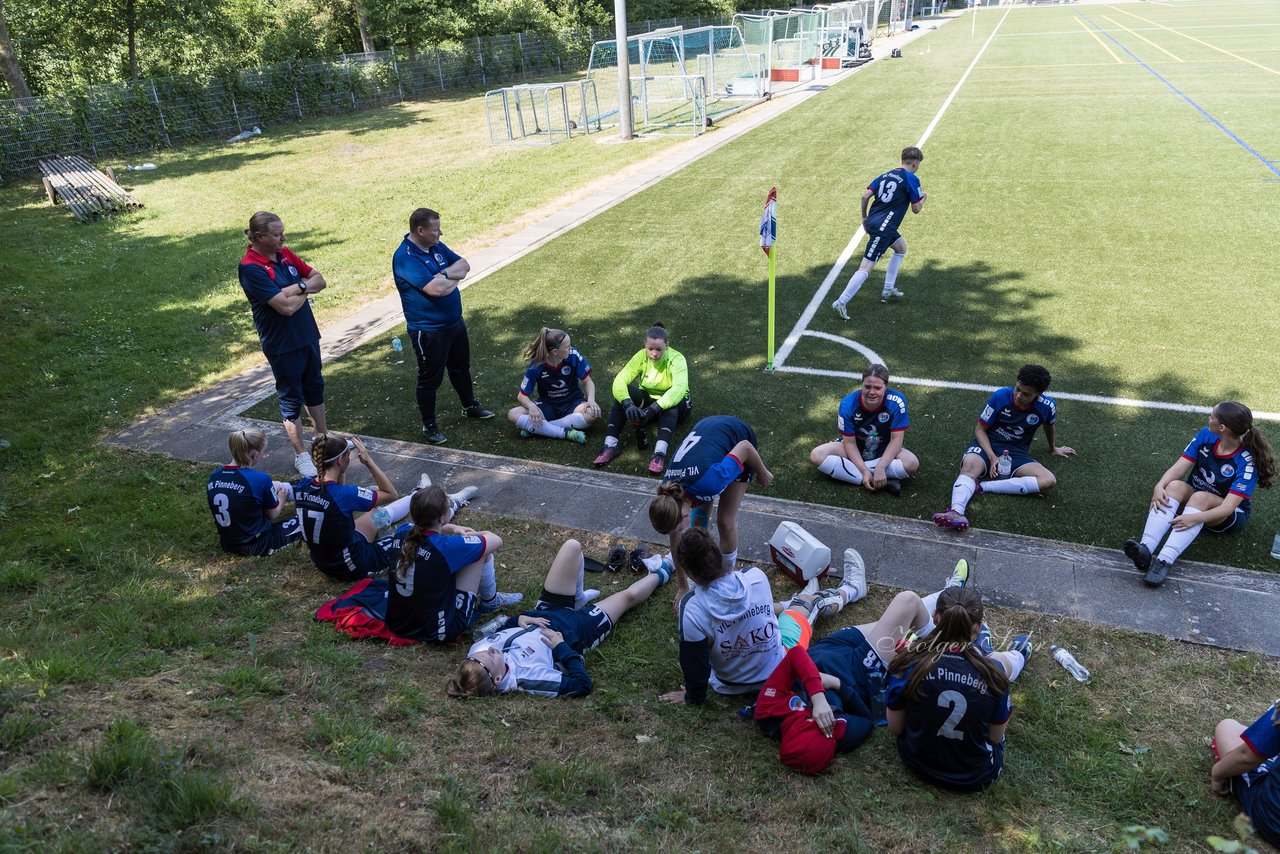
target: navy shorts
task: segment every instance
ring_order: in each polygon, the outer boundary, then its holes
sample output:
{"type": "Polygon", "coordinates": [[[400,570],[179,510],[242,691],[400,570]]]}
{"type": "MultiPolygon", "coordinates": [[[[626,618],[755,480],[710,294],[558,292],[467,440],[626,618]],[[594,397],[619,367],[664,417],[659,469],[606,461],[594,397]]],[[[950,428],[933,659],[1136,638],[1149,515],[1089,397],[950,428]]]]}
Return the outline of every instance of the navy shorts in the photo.
{"type": "Polygon", "coordinates": [[[881,234],[869,234],[863,257],[874,264],[900,239],[900,234],[894,231],[881,234]]]}
{"type": "Polygon", "coordinates": [[[541,399],[535,402],[537,406],[547,421],[554,421],[572,414],[578,405],[585,403],[585,397],[580,396],[574,399],[557,403],[549,402],[541,399]]]}
{"type": "MultiPolygon", "coordinates": [[[[1008,450],[1012,464],[1010,476],[1015,476],[1019,469],[1024,465],[1038,462],[1025,449],[1018,447],[1004,446],[993,443],[992,447],[998,459],[1004,451],[1008,450]]],[[[981,457],[988,472],[990,471],[991,461],[981,447],[977,445],[971,445],[966,449],[965,454],[972,454],[981,457]]]]}
{"type": "Polygon", "coordinates": [[[268,556],[300,540],[304,533],[297,517],[291,517],[283,521],[273,523],[271,527],[249,543],[231,546],[223,545],[224,550],[231,553],[248,556],[268,556]]]}
{"type": "Polygon", "coordinates": [[[613,624],[609,615],[597,606],[593,604],[578,610],[566,607],[542,609],[524,613],[529,616],[546,618],[550,622],[550,627],[559,632],[573,649],[579,652],[584,652],[596,648],[609,637],[613,629],[613,624]]]}
{"type": "Polygon", "coordinates": [[[898,744],[898,752],[903,764],[919,778],[934,785],[953,791],[970,792],[983,790],[998,780],[1003,764],[1004,738],[1000,743],[992,745],[990,757],[991,765],[972,782],[962,783],[937,777],[925,766],[919,764],[902,750],[900,737],[898,744]]]}
{"type": "Polygon", "coordinates": [[[385,538],[377,543],[371,543],[358,532],[353,535],[353,541],[335,555],[333,560],[316,561],[317,566],[328,575],[343,581],[354,581],[381,574],[388,569],[390,562],[386,545],[392,538],[385,538]]]}
{"type": "Polygon", "coordinates": [[[293,421],[300,417],[303,406],[317,406],[324,403],[324,383],[321,370],[322,364],[320,347],[318,341],[308,346],[283,353],[266,356],[274,375],[282,420],[293,421]]]}
{"type": "Polygon", "coordinates": [[[1216,527],[1207,527],[1207,530],[1217,534],[1224,534],[1233,532],[1243,528],[1248,521],[1251,511],[1251,507],[1247,509],[1242,507],[1237,507],[1234,512],[1233,515],[1216,527]]]}
{"type": "Polygon", "coordinates": [[[1273,757],[1252,772],[1234,777],[1230,782],[1232,793],[1240,803],[1243,812],[1251,818],[1258,835],[1280,849],[1280,777],[1273,773],[1278,759],[1273,757]]]}
{"type": "MultiPolygon", "coordinates": [[[[457,591],[455,595],[451,598],[444,615],[445,643],[456,643],[469,631],[473,628],[476,620],[478,598],[477,594],[464,591],[457,591]]],[[[421,638],[434,642],[439,642],[434,634],[429,638],[421,638]]]]}

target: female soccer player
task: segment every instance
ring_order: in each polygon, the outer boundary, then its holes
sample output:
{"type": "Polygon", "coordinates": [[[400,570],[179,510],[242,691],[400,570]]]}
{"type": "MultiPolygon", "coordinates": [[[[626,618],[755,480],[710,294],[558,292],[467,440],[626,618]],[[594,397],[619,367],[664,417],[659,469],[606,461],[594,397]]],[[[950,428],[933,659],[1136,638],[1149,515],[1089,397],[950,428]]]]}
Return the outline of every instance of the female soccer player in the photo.
{"type": "Polygon", "coordinates": [[[502,539],[493,533],[450,524],[453,514],[449,497],[440,486],[430,486],[415,492],[410,502],[411,524],[402,525],[394,536],[379,544],[392,565],[385,625],[398,636],[427,642],[450,643],[457,641],[481,615],[521,600],[523,594],[497,594],[493,554],[502,547],[502,539]]]}
{"type": "Polygon", "coordinates": [[[1211,770],[1211,786],[1219,795],[1234,795],[1240,803],[1243,812],[1250,818],[1257,833],[1272,845],[1280,849],[1280,780],[1274,772],[1280,753],[1280,699],[1248,728],[1233,719],[1223,719],[1215,729],[1214,754],[1217,759],[1211,770]]]}
{"type": "Polygon", "coordinates": [[[668,345],[668,336],[664,324],[658,322],[646,331],[643,350],[638,351],[614,379],[612,390],[614,401],[609,414],[603,447],[592,464],[596,466],[605,466],[620,453],[619,439],[625,422],[630,422],[634,428],[637,448],[643,452],[649,445],[647,425],[655,420],[658,425],[657,437],[648,469],[651,474],[662,474],[665,470],[669,443],[676,426],[687,418],[691,411],[687,364],[684,356],[668,345]]]}
{"type": "Polygon", "coordinates": [[[670,578],[671,567],[664,563],[621,591],[596,604],[586,604],[582,583],[584,567],[581,545],[571,538],[562,545],[549,571],[535,609],[510,619],[500,630],[474,643],[466,658],[448,682],[447,693],[456,698],[523,691],[537,696],[573,698],[587,696],[594,688],[583,661],[583,653],[605,642],[624,613],[645,601],[670,578]]]}
{"type": "Polygon", "coordinates": [[[891,662],[886,700],[889,730],[896,736],[899,755],[908,768],[924,780],[959,791],[985,788],[998,778],[1002,765],[1006,724],[1012,713],[1008,689],[1024,668],[1032,647],[1027,635],[1017,636],[1008,652],[990,651],[990,636],[984,627],[982,595],[970,587],[950,587],[940,593],[932,617],[937,629],[926,638],[914,641],[891,662]]]}
{"type": "MultiPolygon", "coordinates": [[[[712,416],[697,422],[674,454],[657,489],[657,495],[649,504],[649,517],[656,531],[668,535],[673,554],[679,537],[689,525],[707,528],[711,508],[719,495],[720,500],[716,521],[725,569],[732,569],[737,559],[737,515],[750,480],[755,476],[763,486],[770,486],[774,478],[758,453],[758,441],[753,429],[743,421],[731,416],[712,416]]],[[[679,595],[688,589],[680,563],[676,560],[679,595]]]]}
{"type": "Polygon", "coordinates": [[[267,446],[267,436],[260,428],[250,427],[236,430],[229,435],[228,442],[233,462],[217,469],[208,477],[207,498],[223,550],[235,554],[254,556],[270,555],[301,538],[302,531],[297,518],[291,517],[277,522],[285,502],[293,499],[290,484],[273,481],[270,476],[253,468],[261,458],[267,446]]]}
{"type": "Polygon", "coordinates": [[[1143,581],[1154,588],[1164,584],[1171,566],[1206,525],[1211,532],[1223,534],[1241,528],[1248,522],[1255,485],[1270,488],[1276,480],[1276,463],[1268,440],[1254,424],[1251,410],[1239,402],[1223,401],[1213,408],[1207,427],[1201,429],[1155,487],[1145,527],[1139,540],[1128,539],[1122,549],[1138,570],[1145,573],[1143,581]],[[1167,532],[1168,536],[1154,561],[1151,557],[1167,532]]]}
{"type": "Polygon", "coordinates": [[[861,388],[843,398],[839,406],[837,421],[840,439],[817,446],[811,451],[810,460],[823,473],[836,480],[862,485],[869,491],[883,490],[895,496],[901,493],[902,481],[915,473],[919,464],[917,456],[903,447],[904,434],[909,426],[906,397],[897,390],[888,388],[889,374],[887,367],[881,364],[871,364],[863,371],[861,388]]]}
{"type": "Polygon", "coordinates": [[[601,411],[595,400],[595,389],[590,364],[571,343],[568,334],[562,330],[543,327],[536,338],[526,347],[525,356],[530,361],[517,395],[520,405],[509,411],[508,418],[520,431],[522,437],[534,434],[560,439],[568,439],[583,445],[587,439],[582,431],[600,418],[601,411]],[[536,390],[538,401],[532,397],[536,390]]]}

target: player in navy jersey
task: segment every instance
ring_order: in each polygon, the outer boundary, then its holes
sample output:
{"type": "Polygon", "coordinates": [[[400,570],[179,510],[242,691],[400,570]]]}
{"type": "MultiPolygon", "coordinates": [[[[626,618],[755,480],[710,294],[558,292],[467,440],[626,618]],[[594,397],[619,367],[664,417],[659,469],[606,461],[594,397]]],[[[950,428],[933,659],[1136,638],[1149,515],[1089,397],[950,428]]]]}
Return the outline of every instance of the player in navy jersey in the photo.
{"type": "Polygon", "coordinates": [[[267,437],[261,429],[251,427],[234,430],[227,439],[233,462],[223,466],[211,474],[207,483],[207,498],[223,550],[235,554],[254,556],[270,555],[301,538],[302,530],[295,516],[277,522],[286,501],[292,500],[292,488],[288,483],[274,482],[270,476],[253,468],[261,458],[267,446],[267,437]]]}
{"type": "Polygon", "coordinates": [[[1213,791],[1221,795],[1235,795],[1258,835],[1274,846],[1280,849],[1280,769],[1276,766],[1280,755],[1280,699],[1248,727],[1233,719],[1222,720],[1216,727],[1213,748],[1216,761],[1211,770],[1211,784],[1213,791]]]}
{"type": "Polygon", "coordinates": [[[992,652],[989,633],[984,630],[982,597],[973,587],[949,587],[939,595],[932,618],[937,628],[929,637],[914,641],[890,664],[886,697],[888,727],[897,737],[897,750],[906,767],[923,779],[947,788],[966,790],[982,789],[996,780],[1002,768],[1005,728],[1013,712],[1009,696],[1010,684],[1022,672],[1032,648],[1027,635],[1017,635],[1009,651],[992,652]]]}
{"type": "Polygon", "coordinates": [[[891,248],[894,252],[888,262],[881,300],[904,296],[896,287],[897,276],[907,249],[905,240],[898,231],[908,209],[918,215],[928,195],[921,190],[916,174],[923,159],[921,149],[907,146],[901,152],[901,166],[885,173],[873,180],[863,193],[861,199],[862,227],[867,236],[862,262],[839,297],[831,306],[843,320],[848,320],[846,306],[867,280],[875,263],[891,248]]]}
{"type": "Polygon", "coordinates": [[[1038,429],[1042,426],[1052,456],[1067,457],[1075,455],[1075,449],[1056,444],[1056,402],[1044,393],[1050,385],[1052,375],[1041,365],[1027,364],[1020,369],[1014,386],[1001,388],[992,394],[981,414],[974,432],[975,442],[968,447],[963,455],[960,473],[953,485],[951,504],[948,510],[933,515],[933,523],[942,528],[964,530],[970,526],[965,513],[968,503],[976,492],[1000,494],[1033,494],[1045,491],[1057,484],[1055,475],[1030,455],[1029,448],[1038,429]],[[1001,474],[1001,457],[1008,455],[1009,473],[1001,474]]]}
{"type": "Polygon", "coordinates": [[[883,364],[871,364],[863,371],[861,387],[841,400],[838,412],[839,439],[819,445],[811,451],[810,460],[823,473],[834,479],[863,486],[870,491],[883,490],[893,495],[901,494],[902,482],[918,470],[919,459],[903,447],[904,435],[909,426],[906,398],[900,391],[888,388],[889,372],[883,364]]]}
{"type": "Polygon", "coordinates": [[[520,405],[509,411],[508,418],[519,429],[522,437],[533,434],[585,443],[586,437],[582,431],[600,418],[601,411],[595,400],[595,388],[590,364],[572,344],[566,331],[544,327],[525,350],[525,358],[530,361],[517,394],[520,405]]]}
{"type": "Polygon", "coordinates": [[[482,611],[478,606],[478,596],[484,574],[493,575],[493,554],[502,547],[502,539],[493,533],[450,524],[453,514],[448,495],[437,485],[416,491],[410,502],[410,523],[401,526],[393,536],[379,543],[391,565],[385,626],[398,636],[427,642],[453,643],[468,631],[482,611]]]}
{"type": "Polygon", "coordinates": [[[562,545],[547,575],[536,608],[509,619],[498,631],[476,641],[446,686],[449,696],[459,698],[520,691],[542,697],[576,698],[590,694],[594,686],[583,660],[583,653],[600,645],[609,637],[623,615],[646,600],[669,579],[672,569],[669,563],[660,563],[625,589],[593,605],[583,599],[583,556],[580,542],[570,539],[562,545]]]}
{"type": "Polygon", "coordinates": [[[1165,583],[1170,567],[1205,527],[1215,533],[1227,533],[1242,528],[1249,519],[1255,486],[1272,487],[1276,477],[1276,463],[1267,439],[1253,421],[1252,411],[1241,403],[1226,400],[1213,408],[1207,426],[1196,434],[1181,455],[1156,484],[1141,539],[1126,540],[1123,551],[1144,574],[1144,582],[1153,588],[1165,583]],[[1154,562],[1152,556],[1167,533],[1167,537],[1154,562]]]}
{"type": "MultiPolygon", "coordinates": [[[[668,461],[666,471],[649,508],[649,517],[656,531],[669,535],[671,551],[675,552],[678,538],[689,525],[708,527],[710,511],[717,498],[721,497],[716,520],[723,561],[727,568],[733,568],[737,559],[737,514],[749,483],[755,477],[764,487],[771,485],[773,478],[758,450],[758,441],[754,430],[742,420],[732,416],[711,416],[697,422],[668,461]]],[[[678,598],[689,589],[682,569],[677,564],[678,598]]]]}

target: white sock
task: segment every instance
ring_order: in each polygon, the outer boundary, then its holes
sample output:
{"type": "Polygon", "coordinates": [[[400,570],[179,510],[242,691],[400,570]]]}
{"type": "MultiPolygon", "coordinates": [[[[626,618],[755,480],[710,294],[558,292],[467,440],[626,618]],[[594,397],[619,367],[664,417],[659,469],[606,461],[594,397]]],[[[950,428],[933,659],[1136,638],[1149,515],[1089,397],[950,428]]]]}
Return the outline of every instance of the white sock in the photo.
{"type": "Polygon", "coordinates": [[[580,562],[579,570],[577,574],[575,590],[575,600],[580,602],[583,600],[584,590],[585,566],[585,557],[580,562]]]}
{"type": "Polygon", "coordinates": [[[1040,491],[1037,479],[1033,475],[986,481],[983,486],[984,492],[995,494],[1035,494],[1040,491]]]}
{"type": "Polygon", "coordinates": [[[894,459],[889,465],[886,470],[886,477],[902,480],[911,477],[899,459],[894,459]]]}
{"type": "Polygon", "coordinates": [[[860,269],[853,274],[838,300],[842,304],[847,304],[856,294],[869,277],[869,272],[865,272],[860,269]]]}
{"type": "Polygon", "coordinates": [[[565,427],[556,426],[555,422],[549,422],[545,419],[535,423],[529,415],[525,414],[520,416],[516,422],[516,426],[531,433],[551,438],[560,439],[565,437],[565,427]]]}
{"type": "Polygon", "coordinates": [[[619,443],[618,437],[606,435],[604,438],[604,446],[607,448],[617,447],[619,443]]]}
{"type": "Polygon", "coordinates": [[[286,500],[291,501],[294,499],[293,486],[290,482],[273,481],[273,488],[277,490],[283,489],[287,496],[286,500]]]}
{"type": "Polygon", "coordinates": [[[1174,563],[1186,549],[1192,543],[1203,527],[1203,524],[1197,524],[1183,530],[1171,530],[1168,537],[1159,553],[1158,559],[1170,564],[1174,563]]]}
{"type": "Polygon", "coordinates": [[[584,415],[580,413],[574,412],[568,415],[550,422],[552,424],[560,427],[566,430],[571,429],[584,429],[589,426],[584,415]]]}
{"type": "Polygon", "coordinates": [[[1176,509],[1163,506],[1150,510],[1147,518],[1141,538],[1141,543],[1154,553],[1159,543],[1171,526],[1172,520],[1176,514],[1176,509]]]}
{"type": "Polygon", "coordinates": [[[658,455],[660,454],[665,455],[670,444],[664,440],[658,440],[654,446],[654,455],[658,455]]]}
{"type": "Polygon", "coordinates": [[[886,275],[882,292],[887,293],[894,287],[901,264],[905,256],[904,253],[893,252],[888,262],[886,270],[886,275]]]}
{"type": "MultiPolygon", "coordinates": [[[[935,629],[935,625],[931,615],[922,626],[914,630],[917,637],[920,638],[924,638],[931,634],[935,629]]],[[[928,612],[932,615],[932,609],[928,612]]]]}
{"type": "Polygon", "coordinates": [[[482,569],[481,579],[478,588],[478,597],[481,602],[492,600],[497,596],[497,587],[493,556],[491,555],[486,559],[482,569]]]}
{"type": "Polygon", "coordinates": [[[865,589],[865,585],[860,586],[842,581],[839,588],[844,594],[844,601],[845,605],[852,604],[866,597],[868,591],[865,589]]]}
{"type": "Polygon", "coordinates": [[[936,609],[937,605],[937,601],[940,596],[942,591],[937,591],[922,598],[925,608],[927,614],[932,615],[936,609]]]}
{"type": "Polygon", "coordinates": [[[734,551],[727,553],[722,553],[722,563],[725,568],[731,570],[735,568],[738,555],[738,551],[735,549],[734,551]]]}
{"type": "Polygon", "coordinates": [[[864,481],[861,472],[840,453],[828,455],[818,466],[818,470],[834,479],[858,485],[864,481]]]}
{"type": "Polygon", "coordinates": [[[968,503],[976,491],[977,483],[975,479],[967,475],[960,474],[953,485],[951,505],[951,509],[960,514],[964,513],[968,503]]]}
{"type": "Polygon", "coordinates": [[[599,589],[586,589],[575,596],[575,610],[580,610],[587,605],[598,598],[600,594],[599,589]]]}
{"type": "Polygon", "coordinates": [[[371,515],[375,528],[379,530],[398,523],[408,515],[412,494],[395,499],[391,503],[372,509],[371,515]]]}

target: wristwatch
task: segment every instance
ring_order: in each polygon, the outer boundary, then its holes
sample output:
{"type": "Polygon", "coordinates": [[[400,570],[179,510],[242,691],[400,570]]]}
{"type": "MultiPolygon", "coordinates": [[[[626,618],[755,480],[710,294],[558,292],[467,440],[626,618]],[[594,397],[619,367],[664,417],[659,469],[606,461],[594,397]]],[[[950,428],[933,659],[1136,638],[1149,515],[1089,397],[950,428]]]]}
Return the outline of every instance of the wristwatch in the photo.
{"type": "Polygon", "coordinates": [[[307,285],[305,281],[299,281],[298,285],[303,295],[306,295],[307,291],[307,285]]]}

